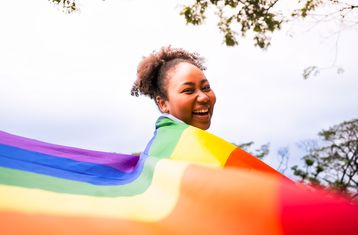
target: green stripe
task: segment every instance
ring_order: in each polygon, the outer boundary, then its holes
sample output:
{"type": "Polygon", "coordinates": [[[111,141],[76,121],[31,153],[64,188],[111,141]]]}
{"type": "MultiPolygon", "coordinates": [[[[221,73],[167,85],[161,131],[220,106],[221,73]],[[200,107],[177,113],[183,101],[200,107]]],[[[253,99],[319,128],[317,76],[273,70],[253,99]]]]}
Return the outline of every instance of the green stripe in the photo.
{"type": "Polygon", "coordinates": [[[159,158],[169,158],[177,144],[184,130],[190,126],[184,123],[180,123],[168,118],[164,118],[159,120],[156,124],[157,128],[155,138],[152,143],[149,151],[149,155],[159,158]]]}
{"type": "Polygon", "coordinates": [[[24,171],[0,167],[0,184],[12,185],[30,188],[44,189],[44,190],[62,193],[86,195],[102,197],[132,196],[143,192],[148,188],[152,181],[154,169],[159,159],[148,157],[145,161],[144,169],[139,177],[134,181],[128,184],[113,186],[105,186],[93,185],[88,183],[63,179],[24,171]]]}

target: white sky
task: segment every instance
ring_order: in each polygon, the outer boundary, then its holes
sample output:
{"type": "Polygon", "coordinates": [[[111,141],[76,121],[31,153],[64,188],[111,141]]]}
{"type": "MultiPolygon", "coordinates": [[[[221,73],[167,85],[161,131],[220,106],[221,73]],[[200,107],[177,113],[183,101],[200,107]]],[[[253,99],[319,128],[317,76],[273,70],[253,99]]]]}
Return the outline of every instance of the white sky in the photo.
{"type": "MultiPolygon", "coordinates": [[[[338,123],[358,117],[358,68],[357,64],[358,44],[358,31],[352,29],[341,32],[338,43],[338,55],[336,64],[344,68],[345,72],[338,76],[333,68],[326,70],[308,80],[302,78],[303,69],[309,65],[329,66],[335,58],[336,30],[332,25],[320,25],[310,30],[299,22],[289,28],[285,27],[280,33],[274,34],[271,46],[266,52],[254,47],[251,39],[242,40],[238,47],[228,48],[222,44],[222,35],[218,33],[215,21],[211,18],[204,26],[196,27],[185,25],[183,17],[179,15],[180,10],[179,1],[167,0],[144,1],[140,0],[111,1],[89,0],[81,1],[81,12],[69,15],[65,14],[45,0],[29,1],[23,0],[3,1],[0,10],[0,130],[53,143],[92,149],[125,153],[142,151],[154,132],[154,123],[159,114],[153,102],[147,98],[130,97],[130,90],[136,75],[136,67],[141,58],[165,45],[179,47],[198,52],[206,58],[208,70],[206,74],[217,96],[217,101],[212,126],[209,131],[231,142],[244,142],[253,140],[259,145],[270,142],[272,154],[265,160],[274,166],[277,165],[276,148],[287,146],[294,148],[296,143],[305,139],[316,138],[318,131],[338,123]]],[[[291,162],[296,161],[299,156],[291,155],[291,162]]]]}

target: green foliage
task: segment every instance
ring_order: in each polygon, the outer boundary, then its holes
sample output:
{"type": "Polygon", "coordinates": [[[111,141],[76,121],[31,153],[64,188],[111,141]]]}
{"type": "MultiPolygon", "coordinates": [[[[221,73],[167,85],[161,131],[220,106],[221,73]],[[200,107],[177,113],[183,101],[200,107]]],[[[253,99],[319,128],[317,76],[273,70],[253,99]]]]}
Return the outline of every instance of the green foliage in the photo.
{"type": "Polygon", "coordinates": [[[254,37],[253,37],[255,44],[261,48],[266,48],[270,43],[270,39],[269,34],[281,28],[282,18],[278,13],[272,13],[271,9],[278,0],[248,0],[244,1],[236,0],[196,0],[190,5],[184,6],[184,7],[181,13],[185,18],[187,24],[197,25],[203,23],[206,17],[206,12],[209,6],[216,8],[216,14],[219,18],[218,23],[218,28],[224,35],[224,43],[228,46],[234,46],[238,44],[237,35],[239,33],[231,28],[233,27],[239,28],[241,36],[245,36],[247,32],[254,32],[254,37]],[[231,12],[231,14],[227,14],[227,12],[231,12]]]}
{"type": "Polygon", "coordinates": [[[326,187],[330,189],[353,195],[358,195],[358,119],[353,119],[353,120],[343,122],[326,130],[323,130],[318,134],[324,143],[320,146],[312,145],[306,149],[307,153],[303,158],[304,164],[302,167],[296,165],[291,168],[293,172],[301,181],[312,185],[326,187]]]}
{"type": "Polygon", "coordinates": [[[71,13],[79,10],[77,3],[76,5],[76,0],[47,0],[49,1],[56,5],[60,6],[63,11],[67,13],[71,13]]]}
{"type": "MultiPolygon", "coordinates": [[[[239,44],[238,36],[244,37],[250,32],[253,36],[254,45],[264,49],[270,45],[271,35],[276,31],[280,30],[283,24],[295,18],[306,18],[322,6],[332,6],[336,11],[323,15],[323,18],[337,18],[344,19],[355,10],[358,9],[358,5],[354,5],[350,0],[296,0],[297,6],[295,10],[284,13],[275,9],[275,5],[279,2],[284,2],[284,0],[192,0],[192,4],[184,5],[180,13],[184,17],[187,24],[196,25],[200,25],[205,21],[208,8],[214,9],[215,14],[218,18],[217,24],[219,31],[223,34],[224,42],[227,46],[234,46],[239,44]]],[[[48,0],[52,3],[61,7],[65,13],[71,13],[79,10],[77,0],[48,0]]],[[[307,78],[312,72],[312,66],[305,70],[304,77],[307,78]]],[[[357,19],[353,22],[358,23],[357,19]]],[[[314,71],[318,71],[315,67],[314,71]]]]}
{"type": "Polygon", "coordinates": [[[180,14],[184,16],[188,24],[197,25],[202,24],[205,19],[205,12],[208,6],[208,5],[207,1],[203,1],[199,0],[195,4],[190,7],[189,6],[185,6],[182,10],[180,14]]]}
{"type": "Polygon", "coordinates": [[[321,0],[306,0],[302,8],[299,9],[292,13],[294,14],[291,15],[296,16],[300,16],[304,18],[304,17],[308,16],[309,13],[314,10],[324,2],[321,0]]]}
{"type": "MultiPolygon", "coordinates": [[[[277,0],[192,0],[192,4],[185,5],[180,14],[184,16],[187,24],[198,25],[202,24],[206,18],[207,10],[210,8],[214,9],[218,18],[217,25],[220,31],[224,36],[224,43],[228,46],[234,46],[238,44],[238,36],[245,37],[249,32],[253,35],[254,45],[263,48],[267,48],[270,44],[272,33],[281,29],[282,24],[298,18],[305,18],[312,14],[320,8],[329,6],[336,10],[325,15],[321,15],[319,21],[327,19],[339,19],[344,20],[347,15],[351,14],[354,10],[358,9],[358,5],[353,5],[351,0],[300,0],[296,1],[296,7],[293,11],[289,11],[283,13],[275,9],[275,5],[279,2],[284,2],[277,0]]],[[[306,79],[311,73],[313,68],[308,68],[304,75],[306,79]]],[[[354,22],[358,22],[357,16],[354,22]]]]}

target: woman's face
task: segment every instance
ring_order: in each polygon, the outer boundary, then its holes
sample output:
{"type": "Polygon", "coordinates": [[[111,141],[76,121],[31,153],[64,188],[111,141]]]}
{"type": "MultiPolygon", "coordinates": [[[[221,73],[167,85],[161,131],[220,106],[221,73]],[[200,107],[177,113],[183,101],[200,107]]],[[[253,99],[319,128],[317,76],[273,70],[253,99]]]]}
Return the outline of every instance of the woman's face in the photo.
{"type": "Polygon", "coordinates": [[[209,129],[214,107],[216,101],[216,97],[214,93],[211,89],[209,83],[204,74],[199,68],[189,63],[181,62],[171,70],[170,70],[165,82],[165,88],[167,92],[167,98],[166,100],[160,97],[157,97],[158,104],[161,111],[172,115],[188,124],[204,130],[209,129]]]}

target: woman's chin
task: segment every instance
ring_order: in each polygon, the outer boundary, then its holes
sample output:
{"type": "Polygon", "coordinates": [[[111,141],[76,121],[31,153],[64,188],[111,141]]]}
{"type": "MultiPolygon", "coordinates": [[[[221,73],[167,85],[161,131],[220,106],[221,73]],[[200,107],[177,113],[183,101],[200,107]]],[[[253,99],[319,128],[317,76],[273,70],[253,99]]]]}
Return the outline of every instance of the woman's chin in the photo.
{"type": "Polygon", "coordinates": [[[207,130],[210,126],[211,123],[210,119],[211,120],[210,116],[209,118],[198,117],[200,118],[195,118],[191,124],[193,126],[203,130],[207,130]]]}

